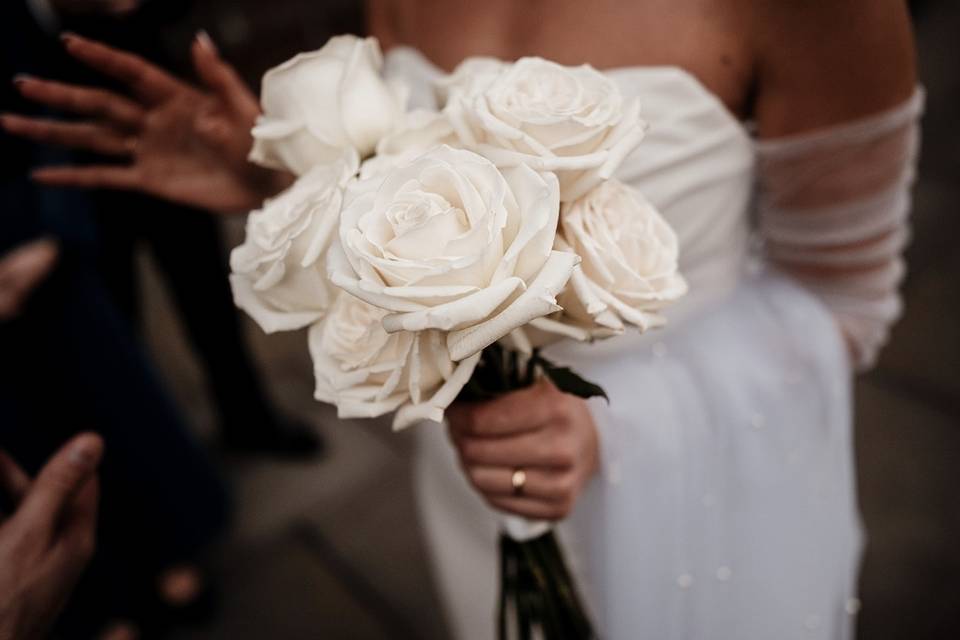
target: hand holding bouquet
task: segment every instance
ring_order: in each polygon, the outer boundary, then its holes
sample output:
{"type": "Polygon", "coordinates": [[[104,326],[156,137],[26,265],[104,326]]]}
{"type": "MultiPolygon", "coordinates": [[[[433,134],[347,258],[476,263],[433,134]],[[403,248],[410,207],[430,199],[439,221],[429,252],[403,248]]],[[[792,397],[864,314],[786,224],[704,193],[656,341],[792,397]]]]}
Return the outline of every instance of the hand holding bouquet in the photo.
{"type": "MultiPolygon", "coordinates": [[[[543,359],[537,348],[559,338],[591,340],[662,325],[659,309],[684,294],[687,285],[677,271],[677,240],[672,230],[643,197],[611,177],[621,162],[641,141],[644,129],[637,100],[625,98],[611,80],[588,66],[565,67],[534,57],[509,64],[486,58],[469,59],[435,86],[442,107],[436,111],[404,111],[406,89],[381,77],[381,56],[376,40],[339,36],[315,53],[301,55],[268,73],[264,81],[263,114],[255,127],[252,160],[297,174],[297,182],[249,216],[246,242],[233,251],[231,280],[236,300],[267,332],[309,326],[309,344],[317,381],[315,398],[337,405],[340,417],[374,417],[393,412],[397,430],[424,421],[440,422],[454,399],[485,399],[530,385],[540,376],[548,377],[558,389],[585,397],[604,394],[600,388],[543,359]]],[[[538,627],[550,637],[584,637],[594,635],[552,532],[513,520],[503,541],[505,597],[501,609],[501,633],[538,627]]]]}

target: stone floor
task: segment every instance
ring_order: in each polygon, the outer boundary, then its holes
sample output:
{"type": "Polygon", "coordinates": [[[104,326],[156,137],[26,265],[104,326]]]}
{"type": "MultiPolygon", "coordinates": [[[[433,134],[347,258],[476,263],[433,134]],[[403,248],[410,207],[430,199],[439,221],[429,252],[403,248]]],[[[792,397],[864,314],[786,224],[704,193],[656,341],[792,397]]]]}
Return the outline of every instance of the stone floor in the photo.
{"type": "MultiPolygon", "coordinates": [[[[960,462],[960,255],[954,243],[960,235],[960,163],[958,138],[960,3],[928,1],[918,23],[918,38],[929,103],[909,275],[906,285],[907,310],[879,367],[858,383],[857,442],[861,504],[869,539],[862,580],[861,639],[872,640],[902,638],[938,640],[960,635],[960,500],[956,491],[960,462]]],[[[224,591],[223,612],[212,628],[178,638],[446,638],[435,594],[430,583],[408,483],[410,439],[373,423],[337,424],[331,413],[311,400],[311,374],[303,333],[265,336],[248,324],[249,336],[280,407],[315,424],[331,444],[328,455],[318,463],[304,465],[224,461],[241,509],[237,529],[222,549],[217,566],[224,591]]],[[[155,282],[148,290],[150,337],[160,363],[200,433],[208,433],[211,427],[202,378],[176,324],[166,312],[162,288],[155,282]]],[[[320,27],[303,27],[328,4],[297,1],[257,28],[291,36],[269,50],[278,60],[305,41],[323,41],[320,27]],[[292,27],[293,8],[300,21],[292,27]]],[[[243,8],[253,2],[207,3],[205,14],[240,56],[253,49],[243,8]]],[[[235,240],[240,230],[234,222],[227,231],[235,240]]]]}

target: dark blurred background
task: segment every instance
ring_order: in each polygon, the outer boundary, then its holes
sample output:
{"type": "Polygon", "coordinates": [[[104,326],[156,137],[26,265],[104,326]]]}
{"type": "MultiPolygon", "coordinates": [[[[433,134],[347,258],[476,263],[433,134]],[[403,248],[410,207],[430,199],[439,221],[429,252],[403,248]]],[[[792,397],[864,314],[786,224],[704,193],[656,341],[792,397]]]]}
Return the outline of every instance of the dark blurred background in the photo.
{"type": "MultiPolygon", "coordinates": [[[[906,310],[878,367],[858,382],[856,436],[861,506],[869,540],[861,582],[860,639],[871,640],[902,638],[938,640],[960,636],[960,370],[960,185],[960,4],[954,0],[914,2],[922,81],[927,88],[927,110],[905,294],[906,310]]],[[[328,450],[318,461],[298,463],[225,457],[224,464],[235,493],[236,524],[211,563],[221,586],[221,611],[211,627],[177,635],[181,638],[447,638],[429,575],[409,486],[410,434],[395,434],[377,422],[337,423],[332,412],[313,401],[311,368],[302,332],[266,336],[245,319],[243,325],[271,397],[284,413],[320,426],[328,450]]],[[[237,66],[255,89],[262,72],[299,51],[320,47],[331,34],[356,30],[361,23],[360,4],[345,0],[199,0],[160,35],[170,55],[185,61],[190,40],[198,28],[207,29],[226,59],[237,66]]],[[[193,430],[209,439],[217,419],[204,375],[171,308],[169,296],[149,257],[140,255],[137,264],[144,278],[146,334],[159,368],[183,407],[193,430]]],[[[242,220],[224,222],[228,247],[240,242],[242,220]]]]}

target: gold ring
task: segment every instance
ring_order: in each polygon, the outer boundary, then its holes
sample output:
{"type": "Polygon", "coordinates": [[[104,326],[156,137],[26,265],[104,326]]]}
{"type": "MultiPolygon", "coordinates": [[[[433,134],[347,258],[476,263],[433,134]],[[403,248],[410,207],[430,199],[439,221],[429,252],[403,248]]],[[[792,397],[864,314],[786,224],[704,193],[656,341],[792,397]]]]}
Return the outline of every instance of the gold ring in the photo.
{"type": "Polygon", "coordinates": [[[511,482],[514,495],[519,496],[523,494],[527,478],[526,472],[522,468],[518,468],[513,471],[511,478],[511,482]]]}

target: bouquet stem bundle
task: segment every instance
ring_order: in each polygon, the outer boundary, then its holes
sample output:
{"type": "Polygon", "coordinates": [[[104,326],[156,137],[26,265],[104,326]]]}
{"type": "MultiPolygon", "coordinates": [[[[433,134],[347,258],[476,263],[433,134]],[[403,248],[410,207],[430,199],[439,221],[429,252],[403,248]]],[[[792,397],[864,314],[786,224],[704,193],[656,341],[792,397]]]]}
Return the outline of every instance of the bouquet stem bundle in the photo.
{"type": "MultiPolygon", "coordinates": [[[[500,640],[590,640],[597,637],[565,558],[555,530],[551,530],[530,540],[518,541],[504,533],[500,535],[501,585],[498,628],[500,640]]],[[[580,377],[568,368],[556,366],[542,357],[536,349],[529,356],[513,350],[507,350],[496,343],[485,349],[471,379],[457,399],[468,401],[480,401],[532,385],[539,376],[546,377],[561,390],[585,398],[596,396],[607,397],[602,388],[580,377]]]]}
{"type": "Polygon", "coordinates": [[[535,638],[544,638],[550,640],[589,640],[597,637],[568,568],[555,532],[551,530],[536,538],[521,543],[502,533],[499,545],[501,557],[501,590],[498,627],[500,640],[529,640],[535,638]]]}

